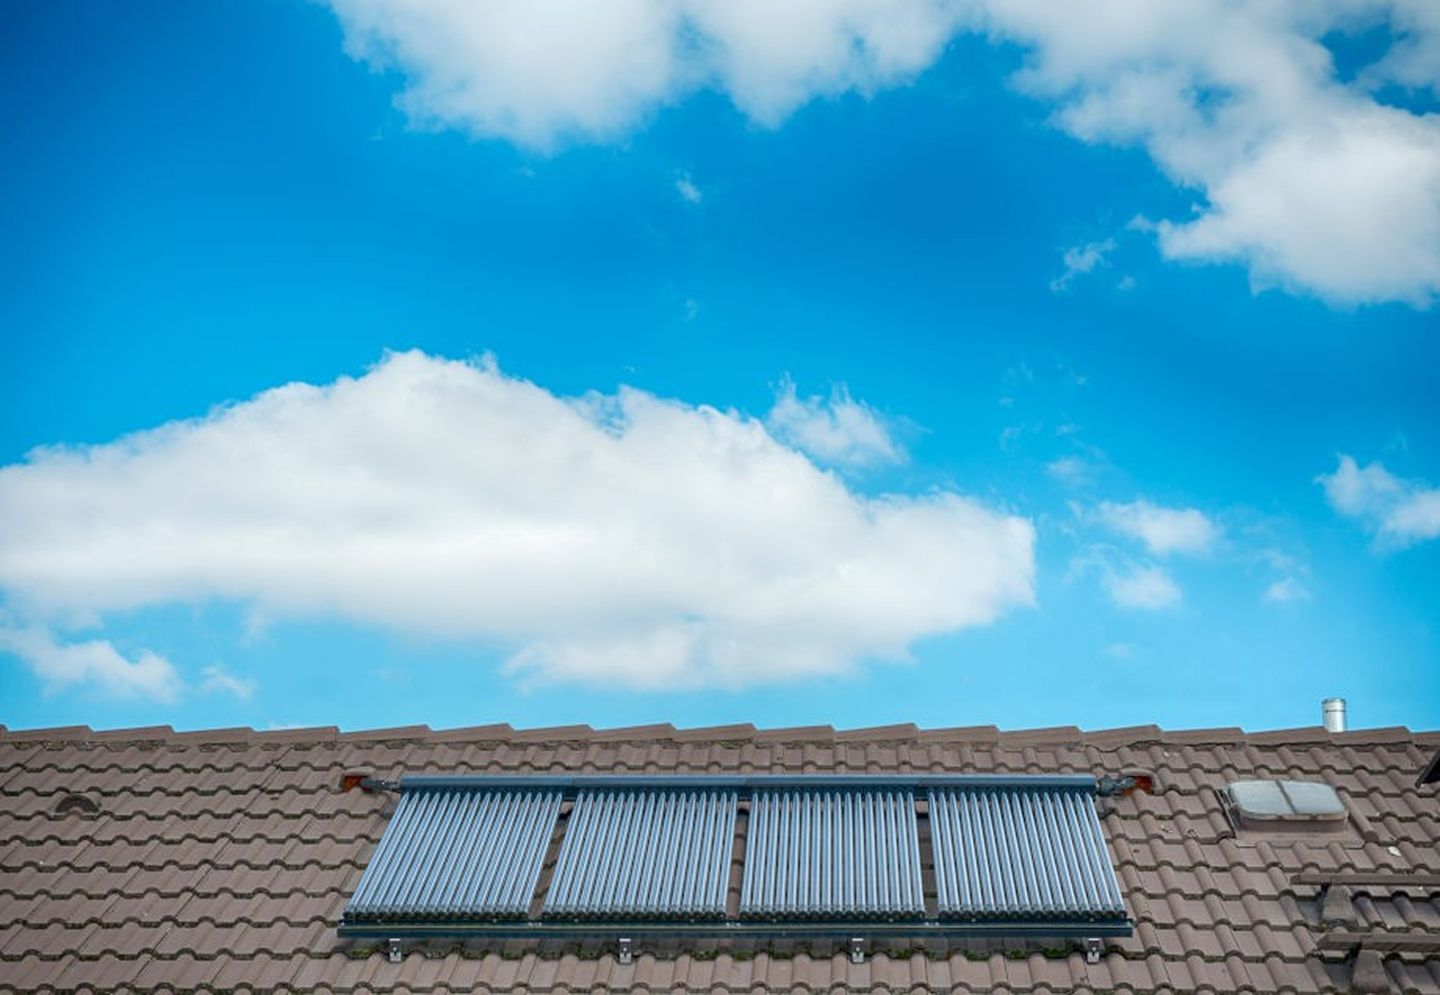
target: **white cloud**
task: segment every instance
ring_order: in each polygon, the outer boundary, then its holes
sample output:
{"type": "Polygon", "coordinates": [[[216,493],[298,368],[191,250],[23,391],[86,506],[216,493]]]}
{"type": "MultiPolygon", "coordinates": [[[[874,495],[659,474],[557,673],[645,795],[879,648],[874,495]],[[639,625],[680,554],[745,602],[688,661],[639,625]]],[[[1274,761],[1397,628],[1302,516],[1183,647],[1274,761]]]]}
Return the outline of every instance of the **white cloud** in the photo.
{"type": "Polygon", "coordinates": [[[600,5],[582,0],[330,0],[344,28],[347,53],[380,69],[400,68],[408,81],[399,103],[420,124],[455,127],[477,136],[506,138],[532,148],[547,149],[564,139],[609,140],[621,137],[661,108],[705,86],[721,89],[752,120],[772,127],[812,98],[854,91],[863,93],[907,81],[934,62],[951,35],[958,11],[943,0],[732,0],[722,4],[665,0],[611,0],[600,5]]]}
{"type": "Polygon", "coordinates": [[[1283,604],[1306,600],[1310,597],[1308,589],[1293,577],[1285,577],[1269,584],[1262,595],[1262,599],[1265,603],[1278,604],[1283,604]]]}
{"type": "MultiPolygon", "coordinates": [[[[1366,68],[1360,75],[1361,83],[1374,89],[1388,83],[1395,83],[1405,87],[1440,95],[1440,6],[1430,0],[1395,0],[1390,6],[1391,26],[1395,39],[1389,51],[1375,64],[1366,68]]],[[[1367,3],[1363,6],[1375,6],[1374,0],[1367,3]]]]}
{"type": "Polygon", "coordinates": [[[133,660],[125,658],[108,640],[100,639],[68,644],[58,643],[49,632],[40,626],[14,627],[0,625],[0,650],[22,658],[51,692],[76,686],[87,687],[105,696],[119,698],[139,698],[162,702],[174,702],[182,690],[182,683],[173,665],[166,659],[150,651],[143,651],[133,660]]]}
{"type": "Polygon", "coordinates": [[[205,693],[226,693],[242,700],[250,700],[257,688],[257,684],[253,679],[240,677],[232,674],[218,666],[208,666],[203,669],[200,690],[205,693]]]}
{"type": "Polygon", "coordinates": [[[1116,241],[1112,238],[1066,249],[1062,254],[1063,272],[1050,282],[1050,289],[1056,293],[1068,291],[1077,277],[1094,271],[1107,263],[1107,257],[1115,248],[1116,241]]]}
{"type": "Polygon", "coordinates": [[[1328,501],[1337,512],[1362,522],[1385,545],[1403,546],[1440,537],[1440,488],[1394,476],[1378,461],[1361,468],[1351,456],[1341,454],[1336,471],[1315,478],[1323,487],[1328,501]]]}
{"type": "Polygon", "coordinates": [[[1122,608],[1152,611],[1170,607],[1178,603],[1182,597],[1180,589],[1165,571],[1155,566],[1135,566],[1120,571],[1106,570],[1104,577],[1104,587],[1113,602],[1122,608]]]}
{"type": "MultiPolygon", "coordinates": [[[[1032,524],[951,492],[865,498],[778,441],[755,419],[626,390],[568,401],[493,368],[410,353],[390,356],[365,375],[322,386],[293,383],[192,421],[175,422],[98,447],[37,449],[24,463],[0,468],[0,586],[12,610],[36,621],[225,597],[270,617],[328,616],[508,649],[515,672],[532,677],[659,687],[733,686],[834,673],[870,658],[900,658],[916,638],[982,624],[1034,599],[1032,524]]],[[[151,657],[136,664],[152,688],[169,687],[169,665],[151,657]]],[[[125,674],[111,662],[91,670],[125,674]]]]}
{"type": "Polygon", "coordinates": [[[798,398],[794,384],[787,378],[782,384],[766,422],[772,433],[780,440],[827,464],[850,467],[863,467],[900,462],[906,457],[904,451],[892,437],[883,420],[871,407],[853,399],[844,385],[834,386],[828,399],[818,396],[798,398]]]}
{"type": "Polygon", "coordinates": [[[909,82],[938,59],[961,17],[961,5],[945,0],[733,0],[721,3],[692,0],[675,5],[687,12],[688,27],[699,39],[689,51],[699,75],[723,89],[746,115],[763,125],[776,126],[795,110],[813,99],[852,91],[868,95],[883,87],[909,82]]]}
{"type": "Polygon", "coordinates": [[[1102,502],[1096,510],[1101,521],[1119,533],[1142,542],[1153,555],[1165,555],[1173,553],[1203,554],[1209,550],[1219,535],[1219,529],[1206,515],[1195,509],[1177,509],[1158,506],[1143,499],[1128,503],[1102,502]]]}
{"type": "Polygon", "coordinates": [[[680,173],[675,180],[675,189],[683,200],[691,204],[699,204],[703,199],[703,193],[695,184],[688,173],[680,173]]]}
{"type": "MultiPolygon", "coordinates": [[[[1142,146],[1170,179],[1202,196],[1194,218],[1160,221],[1155,227],[1163,253],[1172,259],[1243,262],[1257,287],[1281,285],[1347,304],[1398,299],[1425,304],[1440,290],[1440,118],[1379,104],[1363,87],[1340,82],[1321,39],[1331,31],[1404,20],[1409,5],[1358,1],[1288,5],[1227,0],[1180,0],[1164,4],[1125,0],[1060,5],[1046,0],[995,0],[982,4],[991,34],[1029,46],[1032,57],[1018,81],[1027,92],[1057,102],[1056,123],[1083,141],[1142,146]]],[[[1434,44],[1433,24],[1422,29],[1428,44],[1434,44]]],[[[1438,63],[1429,67],[1429,80],[1440,78],[1438,63]]]]}
{"type": "Polygon", "coordinates": [[[1348,304],[1399,299],[1425,305],[1440,291],[1440,115],[1414,113],[1376,101],[1373,90],[1388,81],[1434,90],[1440,80],[1440,20],[1433,0],[1340,0],[1295,5],[1249,0],[1102,0],[1078,5],[1039,0],[677,0],[615,0],[601,5],[575,0],[333,0],[351,55],[406,75],[401,104],[414,121],[547,149],[564,140],[615,140],[700,88],[723,91],[753,121],[772,127],[809,100],[906,84],[934,63],[957,32],[973,29],[1026,49],[1029,61],[1017,81],[1026,92],[1056,104],[1055,122],[1080,140],[1142,147],[1172,180],[1198,196],[1194,216],[1152,223],[1162,252],[1171,259],[1241,263],[1257,288],[1275,285],[1348,304]],[[1353,81],[1340,81],[1322,40],[1330,33],[1388,26],[1394,43],[1353,81]]]}
{"type": "Polygon", "coordinates": [[[534,148],[548,148],[563,139],[606,140],[621,137],[674,97],[688,82],[677,51],[678,9],[666,0],[614,0],[601,4],[580,0],[486,0],[331,0],[344,28],[346,52],[378,68],[401,68],[408,81],[398,103],[414,123],[431,127],[454,127],[478,136],[500,136],[534,148]]]}

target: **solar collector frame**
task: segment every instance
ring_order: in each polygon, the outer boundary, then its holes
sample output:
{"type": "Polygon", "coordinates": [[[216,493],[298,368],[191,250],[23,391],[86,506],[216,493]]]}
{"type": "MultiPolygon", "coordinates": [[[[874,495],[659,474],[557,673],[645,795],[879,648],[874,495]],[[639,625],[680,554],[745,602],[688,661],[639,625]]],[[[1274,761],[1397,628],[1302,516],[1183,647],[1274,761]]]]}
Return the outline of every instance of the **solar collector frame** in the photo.
{"type": "MultiPolygon", "coordinates": [[[[418,775],[367,786],[400,791],[400,803],[339,925],[343,936],[406,936],[585,937],[620,929],[627,935],[684,937],[895,935],[1086,937],[1131,934],[1093,803],[1097,781],[1089,775],[968,775],[918,774],[724,775],[418,775]],[[928,799],[937,878],[946,846],[934,812],[943,793],[1006,789],[1026,795],[1056,790],[1080,802],[1094,827],[1092,843],[1115,892],[1091,909],[1067,909],[1055,904],[968,910],[934,890],[928,898],[918,879],[922,859],[915,799],[928,799]],[[423,837],[407,799],[447,794],[539,794],[545,805],[529,845],[503,850],[529,873],[509,878],[529,883],[500,902],[466,908],[460,886],[430,874],[431,895],[411,893],[404,902],[377,905],[375,898],[401,887],[415,847],[463,864],[464,853],[498,848],[465,837],[464,820],[431,824],[423,837]],[[771,833],[771,858],[757,858],[771,799],[789,793],[789,828],[771,833]],[[737,812],[748,803],[750,813],[738,878],[734,878],[737,812]],[[550,880],[537,897],[540,869],[558,833],[561,842],[550,880]],[[840,799],[853,806],[860,797],[872,799],[863,819],[838,820],[840,799]],[[562,798],[575,801],[568,818],[560,817],[562,798]],[[767,898],[760,886],[768,877],[778,889],[767,898]],[[848,864],[836,858],[843,851],[859,856],[848,864]]],[[[1010,824],[1011,833],[1035,833],[1023,816],[1010,824]]]]}

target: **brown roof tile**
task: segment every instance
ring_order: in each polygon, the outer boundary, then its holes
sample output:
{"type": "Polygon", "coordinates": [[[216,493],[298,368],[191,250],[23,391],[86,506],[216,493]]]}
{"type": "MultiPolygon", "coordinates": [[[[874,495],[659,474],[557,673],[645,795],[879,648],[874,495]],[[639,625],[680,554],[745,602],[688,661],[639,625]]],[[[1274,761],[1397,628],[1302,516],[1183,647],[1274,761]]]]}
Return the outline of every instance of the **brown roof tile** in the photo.
{"type": "Polygon", "coordinates": [[[123,728],[94,732],[87,738],[99,742],[168,742],[174,735],[174,729],[168,725],[158,725],[156,726],[123,728]]]}
{"type": "MultiPolygon", "coordinates": [[[[1343,955],[1317,952],[1320,887],[1301,875],[1369,874],[1377,884],[1351,884],[1356,929],[1425,937],[1440,934],[1440,895],[1430,884],[1390,885],[1382,875],[1440,873],[1440,824],[1435,795],[1413,785],[1438,737],[1391,728],[1332,735],[1317,728],[1250,734],[1234,729],[1165,732],[1150,725],[1085,733],[1072,727],[1000,733],[995,727],[919,730],[909,724],[837,732],[827,726],[758,731],[747,725],[678,730],[664,724],[596,732],[584,725],[521,731],[498,725],[432,732],[425,726],[339,733],[336,729],[175,731],[166,726],[99,732],[83,727],[2,732],[0,744],[0,990],[251,990],[584,991],[596,988],[760,993],[783,988],[810,992],[948,990],[975,992],[1310,992],[1347,990],[1351,967],[1343,955]],[[411,952],[400,965],[340,939],[333,928],[394,806],[389,795],[339,791],[340,773],[361,766],[388,777],[411,771],[1038,771],[1149,772],[1157,792],[1102,800],[1102,822],[1136,928],[1134,937],[1108,942],[1100,964],[1088,965],[1078,952],[989,944],[925,944],[917,951],[883,950],[856,966],[843,954],[778,945],[758,951],[640,952],[633,965],[619,965],[607,943],[558,952],[447,946],[411,952]],[[1233,777],[1292,776],[1327,780],[1348,800],[1356,830],[1344,839],[1236,839],[1214,792],[1233,777]],[[100,814],[57,816],[54,805],[68,791],[96,800],[100,814]]],[[[1382,961],[1398,990],[1440,991],[1437,959],[1404,952],[1382,961]]]]}
{"type": "Polygon", "coordinates": [[[993,743],[998,742],[1000,734],[999,728],[991,725],[955,727],[921,730],[916,738],[922,742],[971,743],[993,743]]]}
{"type": "Polygon", "coordinates": [[[339,728],[334,726],[287,728],[258,731],[253,734],[254,741],[263,744],[316,743],[334,743],[339,737],[339,728]]]}
{"type": "Polygon", "coordinates": [[[30,743],[55,741],[82,742],[91,736],[92,732],[88,726],[77,725],[13,731],[7,729],[1,738],[11,743],[30,743]]]}
{"type": "Polygon", "coordinates": [[[722,742],[753,739],[757,732],[756,728],[750,723],[692,728],[677,730],[674,736],[677,742],[722,742]]]}
{"type": "Polygon", "coordinates": [[[340,732],[338,739],[343,742],[356,742],[373,743],[400,740],[422,740],[428,737],[431,731],[428,725],[412,725],[407,726],[340,732]]]}
{"type": "Polygon", "coordinates": [[[544,727],[516,730],[508,738],[513,742],[522,744],[531,743],[563,744],[577,742],[581,743],[590,742],[594,730],[588,725],[580,724],[566,726],[544,727]]]}
{"type": "Polygon", "coordinates": [[[816,726],[784,727],[760,730],[753,736],[754,742],[768,744],[810,742],[832,742],[835,738],[835,730],[830,725],[814,725],[816,726]]]}
{"type": "Polygon", "coordinates": [[[1041,744],[1056,745],[1080,745],[1084,740],[1084,735],[1076,726],[1058,726],[1052,727],[1010,731],[1005,731],[1000,734],[1000,742],[1002,746],[1013,748],[1025,745],[1037,745],[1041,744]]]}

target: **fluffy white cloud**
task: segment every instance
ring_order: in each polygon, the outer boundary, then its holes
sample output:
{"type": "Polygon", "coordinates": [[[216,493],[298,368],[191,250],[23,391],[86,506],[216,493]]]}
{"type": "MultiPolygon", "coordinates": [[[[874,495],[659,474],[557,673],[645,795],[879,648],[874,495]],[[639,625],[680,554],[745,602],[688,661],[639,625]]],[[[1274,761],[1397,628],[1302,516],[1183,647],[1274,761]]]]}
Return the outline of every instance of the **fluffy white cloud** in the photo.
{"type": "Polygon", "coordinates": [[[1107,257],[1114,249],[1116,244],[1113,238],[1066,249],[1061,256],[1064,270],[1060,275],[1051,281],[1050,287],[1053,292],[1063,292],[1069,289],[1078,276],[1090,273],[1106,263],[1107,257]]]}
{"type": "MultiPolygon", "coordinates": [[[[546,149],[565,139],[606,140],[623,136],[660,108],[702,88],[720,89],[753,121],[773,127],[808,100],[848,92],[868,93],[907,82],[935,62],[955,33],[971,29],[1020,46],[1030,54],[1018,82],[1029,93],[1056,104],[1055,122],[1081,140],[1142,146],[1165,173],[1198,196],[1194,216],[1151,223],[1163,253],[1174,259],[1237,262],[1247,266],[1257,287],[1277,285],[1344,303],[1396,300],[1425,304],[1440,290],[1440,115],[1414,113],[1376,101],[1373,88],[1388,81],[1433,90],[1440,81],[1440,18],[1433,0],[1343,0],[1298,4],[1250,0],[1098,0],[1080,5],[1034,0],[621,0],[600,4],[571,0],[332,0],[352,55],[407,76],[401,103],[413,119],[546,149]],[[1326,34],[1388,27],[1393,39],[1379,58],[1350,81],[1339,80],[1323,40],[1326,34]]],[[[1093,267],[1103,254],[1082,246],[1075,262],[1093,267]]]]}
{"type": "Polygon", "coordinates": [[[519,675],[652,687],[734,686],[836,672],[867,658],[900,658],[915,638],[981,624],[1032,600],[1034,533],[1030,523],[949,492],[864,499],[746,417],[628,391],[568,401],[487,365],[450,362],[412,353],[390,356],[365,375],[322,386],[291,383],[194,421],[176,422],[99,447],[43,449],[0,471],[0,585],[12,610],[37,623],[174,602],[235,598],[268,616],[327,615],[507,648],[519,675]]]}
{"type": "Polygon", "coordinates": [[[1402,546],[1440,537],[1440,488],[1394,476],[1378,461],[1361,468],[1351,456],[1342,454],[1333,473],[1320,475],[1315,480],[1323,486],[1328,501],[1335,510],[1364,523],[1382,544],[1402,546]]]}
{"type": "Polygon", "coordinates": [[[605,140],[620,137],[686,86],[686,66],[677,56],[679,13],[668,0],[609,0],[602,4],[579,0],[485,0],[331,0],[344,27],[346,52],[379,68],[400,67],[408,79],[399,103],[410,118],[421,125],[456,127],[476,135],[504,137],[542,149],[561,139],[605,140]]]}
{"type": "Polygon", "coordinates": [[[944,0],[729,0],[725,3],[663,0],[539,0],[330,0],[344,28],[347,52],[381,69],[399,68],[408,78],[400,103],[409,116],[423,124],[456,127],[479,136],[498,136],[543,150],[564,139],[603,140],[618,138],[662,107],[701,87],[720,87],[752,120],[773,126],[814,96],[872,90],[906,80],[933,63],[951,34],[958,11],[944,0]]]}
{"type": "Polygon", "coordinates": [[[798,397],[794,383],[786,379],[766,420],[771,431],[776,437],[825,463],[839,466],[860,467],[899,462],[906,458],[903,449],[892,437],[883,420],[871,407],[853,399],[844,385],[834,386],[828,399],[818,396],[798,397]]]}
{"type": "Polygon", "coordinates": [[[1179,587],[1163,569],[1155,566],[1135,566],[1121,570],[1107,570],[1103,579],[1106,592],[1117,606],[1129,609],[1152,611],[1171,607],[1181,600],[1182,595],[1179,587]]]}
{"type": "Polygon", "coordinates": [[[882,87],[908,82],[938,59],[963,14],[962,5],[946,0],[727,0],[723,3],[683,0],[675,6],[686,13],[686,26],[697,40],[687,53],[699,77],[722,88],[742,111],[761,124],[774,126],[811,99],[853,91],[868,94],[882,87]]]}
{"type": "Polygon", "coordinates": [[[1391,47],[1379,61],[1362,71],[1359,78],[1362,84],[1375,89],[1390,82],[1416,90],[1428,90],[1440,96],[1440,6],[1429,0],[1351,0],[1362,11],[1374,16],[1374,8],[1388,9],[1393,40],[1391,47]]]}
{"type": "MultiPolygon", "coordinates": [[[[1440,117],[1382,105],[1362,85],[1341,83],[1322,39],[1328,32],[1377,25],[1410,26],[1427,47],[1440,35],[1408,5],[1350,0],[1288,6],[1255,0],[1180,0],[1159,4],[1136,0],[1117,0],[1079,5],[1033,0],[985,2],[984,22],[993,34],[1031,47],[1031,59],[1019,82],[1030,93],[1057,102],[1056,122],[1082,140],[1142,146],[1172,179],[1204,197],[1193,218],[1155,224],[1162,251],[1174,259],[1244,262],[1257,286],[1279,285],[1347,303],[1402,299],[1425,304],[1440,290],[1440,117]]],[[[1390,73],[1421,72],[1400,46],[1390,73]]],[[[1439,62],[1428,67],[1430,82],[1440,78],[1439,62]]]]}
{"type": "Polygon", "coordinates": [[[108,640],[101,639],[69,644],[58,643],[42,626],[14,627],[0,625],[0,649],[24,660],[51,691],[76,686],[87,687],[107,696],[121,698],[139,698],[171,703],[181,694],[182,682],[174,666],[166,658],[144,650],[133,660],[125,658],[108,640]]]}
{"type": "Polygon", "coordinates": [[[1219,529],[1206,515],[1195,509],[1177,509],[1158,506],[1143,499],[1128,503],[1103,502],[1095,509],[1101,521],[1119,533],[1142,542],[1152,554],[1163,555],[1174,553],[1203,554],[1209,550],[1219,535],[1219,529]]]}

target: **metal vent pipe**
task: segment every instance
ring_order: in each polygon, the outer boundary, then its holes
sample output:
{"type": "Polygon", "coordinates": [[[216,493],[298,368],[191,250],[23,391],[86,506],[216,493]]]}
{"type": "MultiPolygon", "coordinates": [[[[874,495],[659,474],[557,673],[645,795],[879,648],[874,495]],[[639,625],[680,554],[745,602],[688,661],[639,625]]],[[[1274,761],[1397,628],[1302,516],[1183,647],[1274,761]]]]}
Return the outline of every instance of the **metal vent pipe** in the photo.
{"type": "Polygon", "coordinates": [[[1326,730],[1332,733],[1346,731],[1346,702],[1344,698],[1333,697],[1322,700],[1323,723],[1326,730]]]}

